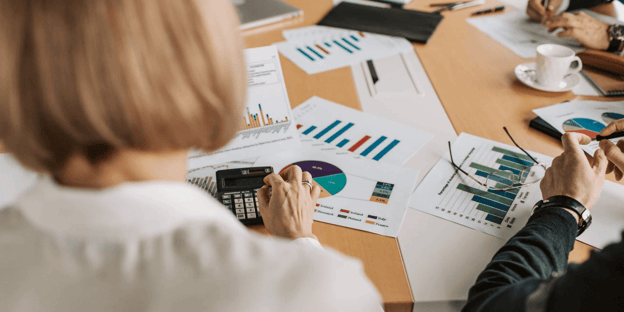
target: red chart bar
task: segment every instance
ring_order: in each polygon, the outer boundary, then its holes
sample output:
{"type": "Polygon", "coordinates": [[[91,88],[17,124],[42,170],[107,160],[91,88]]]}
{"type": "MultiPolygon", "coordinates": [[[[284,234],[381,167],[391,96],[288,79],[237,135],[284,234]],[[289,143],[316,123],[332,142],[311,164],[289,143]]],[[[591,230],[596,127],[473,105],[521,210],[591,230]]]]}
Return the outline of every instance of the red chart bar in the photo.
{"type": "Polygon", "coordinates": [[[298,124],[297,126],[297,130],[298,130],[303,126],[299,124],[298,124]]]}
{"type": "Polygon", "coordinates": [[[365,136],[350,148],[349,149],[348,151],[353,152],[359,148],[361,146],[368,140],[372,137],[368,136],[365,136]]]}

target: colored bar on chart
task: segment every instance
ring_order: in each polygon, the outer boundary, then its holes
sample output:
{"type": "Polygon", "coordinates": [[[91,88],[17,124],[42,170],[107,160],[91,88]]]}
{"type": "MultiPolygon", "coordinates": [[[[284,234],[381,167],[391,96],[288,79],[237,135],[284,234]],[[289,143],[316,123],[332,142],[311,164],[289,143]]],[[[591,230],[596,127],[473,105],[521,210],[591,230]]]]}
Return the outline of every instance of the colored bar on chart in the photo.
{"type": "MultiPolygon", "coordinates": [[[[490,179],[494,181],[499,182],[505,185],[504,187],[512,186],[513,182],[509,180],[504,178],[497,175],[492,175],[491,174],[490,179]]],[[[476,173],[476,175],[486,178],[489,176],[489,173],[482,171],[478,170],[476,173]]]]}
{"type": "Polygon", "coordinates": [[[355,144],[350,148],[349,149],[348,151],[353,152],[363,145],[363,144],[371,138],[370,136],[366,136],[361,139],[355,144]]]}
{"type": "Polygon", "coordinates": [[[535,164],[531,161],[526,161],[515,157],[507,156],[509,155],[504,155],[502,158],[502,159],[516,163],[520,165],[527,166],[531,166],[535,164]]]}
{"type": "Polygon", "coordinates": [[[339,143],[338,142],[337,147],[341,148],[345,146],[343,145],[346,145],[349,141],[348,139],[344,139],[339,143]]]}
{"type": "Polygon", "coordinates": [[[335,121],[335,122],[331,124],[320,132],[315,136],[314,137],[315,139],[319,139],[326,134],[334,128],[339,124],[342,122],[338,120],[335,121]]]}
{"type": "Polygon", "coordinates": [[[510,206],[514,202],[508,198],[495,194],[485,191],[474,188],[464,184],[458,184],[457,189],[491,200],[500,203],[510,206]]]}
{"type": "Polygon", "coordinates": [[[299,48],[297,48],[298,51],[312,61],[314,61],[316,60],[309,55],[299,48]]]}
{"type": "Polygon", "coordinates": [[[375,224],[375,222],[370,220],[366,220],[365,223],[373,225],[375,224]]]}
{"type": "Polygon", "coordinates": [[[307,135],[313,131],[318,127],[315,126],[311,126],[302,133],[305,135],[307,135]]]}
{"type": "Polygon", "coordinates": [[[332,142],[341,135],[354,125],[353,123],[348,123],[347,125],[342,128],[326,140],[325,139],[325,143],[330,143],[332,142]]]}
{"type": "Polygon", "coordinates": [[[500,203],[493,201],[477,195],[473,196],[472,201],[489,206],[495,208],[502,210],[507,211],[509,210],[510,206],[504,205],[500,203]]]}
{"type": "Polygon", "coordinates": [[[341,209],[340,212],[345,213],[349,213],[350,211],[349,210],[341,209]]]}
{"type": "Polygon", "coordinates": [[[527,156],[527,155],[514,152],[504,149],[498,147],[494,147],[493,146],[492,151],[500,153],[523,160],[530,162],[532,165],[533,163],[533,162],[530,157],[527,156]]]}
{"type": "Polygon", "coordinates": [[[328,43],[326,41],[325,44],[324,42],[325,46],[330,47],[332,46],[328,43]]]}
{"type": "Polygon", "coordinates": [[[380,152],[373,158],[373,160],[378,161],[382,158],[391,150],[397,145],[401,142],[398,140],[394,140],[380,152]]]}
{"type": "Polygon", "coordinates": [[[347,40],[346,38],[342,38],[343,41],[352,47],[357,50],[361,50],[361,49],[352,43],[347,40]]]}
{"type": "MultiPolygon", "coordinates": [[[[502,165],[500,167],[499,165],[499,170],[505,171],[509,171],[513,172],[514,175],[519,176],[521,172],[521,171],[502,165]]],[[[515,176],[514,179],[516,178],[515,176]]]]}
{"type": "Polygon", "coordinates": [[[470,167],[484,172],[491,173],[499,170],[497,169],[492,168],[476,163],[472,163],[468,166],[470,167]]]}
{"type": "Polygon", "coordinates": [[[334,43],[340,47],[345,50],[349,53],[352,54],[353,52],[338,42],[339,41],[333,40],[334,43]]]}
{"type": "Polygon", "coordinates": [[[320,50],[324,52],[324,53],[329,55],[330,53],[325,49],[321,46],[317,44],[314,45],[320,50]]]}
{"type": "Polygon", "coordinates": [[[501,217],[504,217],[506,214],[506,212],[498,209],[487,206],[480,204],[479,204],[476,209],[484,212],[487,213],[501,217]]]}
{"type": "Polygon", "coordinates": [[[487,221],[491,221],[492,222],[500,225],[503,221],[503,218],[495,216],[496,215],[489,214],[486,218],[487,221]]]}
{"type": "Polygon", "coordinates": [[[488,189],[488,192],[501,196],[508,198],[514,201],[517,196],[517,194],[511,193],[507,191],[500,191],[488,189]]]}
{"type": "Polygon", "coordinates": [[[359,32],[359,34],[361,37],[365,37],[364,33],[363,32],[359,32]]]}
{"type": "Polygon", "coordinates": [[[320,54],[311,48],[312,47],[306,46],[308,50],[315,54],[317,56],[322,59],[324,59],[324,57],[320,54]]]}
{"type": "Polygon", "coordinates": [[[355,41],[357,42],[360,40],[358,38],[352,35],[349,36],[355,41]]]}
{"type": "Polygon", "coordinates": [[[378,139],[360,154],[361,156],[365,156],[365,157],[377,147],[384,141],[388,138],[384,136],[382,136],[378,139]]]}
{"type": "Polygon", "coordinates": [[[375,219],[379,218],[378,217],[373,215],[368,215],[368,218],[375,219]]]}
{"type": "MultiPolygon", "coordinates": [[[[267,125],[266,121],[265,121],[263,112],[262,111],[261,104],[257,105],[259,106],[260,115],[262,118],[262,120],[263,126],[267,125]]],[[[267,115],[268,117],[268,114],[267,115]]]]}
{"type": "MultiPolygon", "coordinates": [[[[509,190],[506,190],[505,192],[517,195],[519,193],[520,189],[513,189],[509,190]]],[[[494,186],[497,188],[504,188],[509,186],[501,183],[498,183],[494,186]]]]}
{"type": "Polygon", "coordinates": [[[519,171],[519,172],[527,168],[527,166],[518,164],[518,163],[513,162],[502,159],[497,159],[496,162],[498,164],[504,165],[504,166],[512,168],[519,171]]]}
{"type": "Polygon", "coordinates": [[[348,217],[345,215],[338,214],[337,216],[340,218],[342,218],[346,219],[348,217]]]}

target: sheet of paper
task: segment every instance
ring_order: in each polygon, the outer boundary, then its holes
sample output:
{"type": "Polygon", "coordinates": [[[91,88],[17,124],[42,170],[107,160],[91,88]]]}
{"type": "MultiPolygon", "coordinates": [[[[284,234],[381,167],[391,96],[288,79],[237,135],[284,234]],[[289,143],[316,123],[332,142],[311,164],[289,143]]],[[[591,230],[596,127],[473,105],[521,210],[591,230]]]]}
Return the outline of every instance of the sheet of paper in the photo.
{"type": "Polygon", "coordinates": [[[532,58],[536,57],[536,47],[541,44],[550,43],[559,44],[569,47],[578,52],[582,50],[582,46],[576,40],[568,38],[559,38],[553,33],[548,33],[547,29],[548,28],[536,22],[530,21],[528,15],[523,11],[513,11],[505,14],[472,18],[467,19],[467,22],[475,27],[523,58],[532,58]]]}
{"type": "Polygon", "coordinates": [[[407,39],[323,26],[309,26],[291,30],[284,30],[283,35],[287,41],[276,44],[279,52],[309,74],[314,74],[347,66],[366,60],[382,58],[386,56],[397,54],[405,51],[414,50],[412,45],[407,39]]]}
{"type": "Polygon", "coordinates": [[[314,215],[314,220],[356,229],[392,237],[397,237],[404,216],[411,192],[415,184],[419,171],[376,162],[366,159],[355,159],[316,151],[312,149],[302,149],[297,151],[289,151],[270,156],[260,157],[255,166],[272,166],[276,172],[280,172],[294,164],[300,166],[302,170],[310,172],[313,178],[313,184],[320,186],[322,190],[314,215]]]}
{"type": "Polygon", "coordinates": [[[248,83],[247,108],[233,126],[241,129],[230,143],[218,151],[209,154],[199,151],[189,152],[188,170],[194,169],[235,160],[245,159],[273,153],[277,151],[300,147],[300,143],[295,126],[293,125],[290,104],[288,97],[281,66],[276,48],[272,46],[244,50],[245,54],[248,73],[248,83]]]}
{"type": "MultiPolygon", "coordinates": [[[[576,132],[585,134],[593,138],[610,123],[616,120],[624,118],[624,101],[614,102],[584,101],[572,101],[534,110],[535,115],[536,114],[562,133],[569,132],[576,132]]],[[[591,143],[582,147],[584,151],[592,156],[599,147],[599,143],[593,140],[591,143]]],[[[621,139],[612,139],[612,143],[616,143],[621,139]]]]}
{"type": "Polygon", "coordinates": [[[37,174],[31,171],[26,169],[22,166],[8,153],[0,154],[0,208],[1,208],[13,202],[18,196],[31,187],[36,182],[37,174]]]}
{"type": "Polygon", "coordinates": [[[433,135],[428,133],[376,117],[372,115],[331,102],[318,97],[313,97],[292,110],[301,138],[307,137],[325,143],[327,149],[333,150],[338,154],[351,155],[382,162],[398,165],[402,165],[409,159],[421,148],[432,139],[433,135]]]}
{"type": "Polygon", "coordinates": [[[226,163],[206,166],[188,171],[186,179],[188,183],[194,185],[207,192],[211,196],[215,197],[217,192],[216,171],[222,170],[242,168],[249,167],[253,167],[257,159],[256,157],[251,159],[228,162],[226,163]]]}
{"type": "MultiPolygon", "coordinates": [[[[533,205],[542,198],[539,182],[517,190],[501,193],[489,191],[461,173],[455,173],[447,153],[425,178],[411,198],[409,207],[416,209],[494,236],[506,239],[511,237],[524,227],[531,214],[533,205]]],[[[515,147],[462,133],[452,145],[453,157],[461,168],[476,177],[482,177],[487,171],[504,169],[530,161],[523,152],[515,147]]],[[[618,241],[624,225],[624,210],[621,205],[624,201],[624,186],[606,181],[600,200],[592,209],[593,221],[589,229],[577,239],[596,248],[603,248],[610,242],[618,241]]],[[[540,162],[549,166],[553,158],[532,152],[528,152],[540,162]]]]}

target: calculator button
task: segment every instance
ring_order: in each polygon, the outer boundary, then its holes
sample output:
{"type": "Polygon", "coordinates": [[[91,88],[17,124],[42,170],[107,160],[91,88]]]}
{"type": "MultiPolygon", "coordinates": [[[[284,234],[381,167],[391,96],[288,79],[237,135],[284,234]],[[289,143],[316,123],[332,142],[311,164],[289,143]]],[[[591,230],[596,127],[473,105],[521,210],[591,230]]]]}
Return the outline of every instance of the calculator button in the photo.
{"type": "Polygon", "coordinates": [[[240,209],[236,209],[236,213],[238,214],[246,212],[244,211],[246,210],[242,208],[240,209]]]}
{"type": "Polygon", "coordinates": [[[237,218],[240,219],[245,219],[245,214],[237,214],[237,218]]]}
{"type": "Polygon", "coordinates": [[[235,194],[234,193],[233,198],[237,199],[238,198],[242,198],[242,195],[240,194],[235,194]]]}
{"type": "Polygon", "coordinates": [[[253,194],[250,192],[246,193],[244,195],[245,198],[249,198],[253,197],[253,194]]]}
{"type": "Polygon", "coordinates": [[[240,204],[238,203],[242,204],[243,203],[243,199],[234,199],[234,201],[236,204],[240,204]]]}
{"type": "Polygon", "coordinates": [[[244,208],[244,204],[240,203],[242,204],[235,204],[235,208],[244,208]]]}
{"type": "Polygon", "coordinates": [[[248,213],[248,219],[254,219],[256,218],[256,214],[254,213],[248,213]]]}
{"type": "Polygon", "coordinates": [[[252,203],[246,203],[245,207],[248,208],[254,208],[254,204],[252,203]]]}
{"type": "Polygon", "coordinates": [[[254,199],[252,198],[245,198],[245,202],[248,203],[253,203],[254,201],[254,199]]]}
{"type": "Polygon", "coordinates": [[[224,199],[231,199],[231,195],[224,195],[223,194],[222,199],[226,200],[224,199]]]}
{"type": "Polygon", "coordinates": [[[225,199],[222,201],[224,202],[222,203],[227,205],[232,203],[231,199],[225,199]]]}
{"type": "Polygon", "coordinates": [[[256,212],[254,208],[248,208],[246,209],[247,213],[255,213],[256,212]]]}

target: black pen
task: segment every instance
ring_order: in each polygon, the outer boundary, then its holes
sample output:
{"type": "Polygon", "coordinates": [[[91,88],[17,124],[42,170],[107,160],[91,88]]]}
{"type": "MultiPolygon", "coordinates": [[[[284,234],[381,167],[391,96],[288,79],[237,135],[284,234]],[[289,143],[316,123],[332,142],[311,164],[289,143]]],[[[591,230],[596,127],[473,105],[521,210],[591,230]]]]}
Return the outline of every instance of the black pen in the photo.
{"type": "Polygon", "coordinates": [[[504,10],[505,8],[505,6],[504,5],[484,10],[475,12],[472,15],[472,16],[486,14],[494,12],[498,12],[504,10]]]}
{"type": "Polygon", "coordinates": [[[615,133],[605,136],[603,136],[597,135],[595,139],[594,140],[599,142],[599,141],[607,139],[605,140],[607,140],[624,137],[624,132],[615,132],[615,133]]]}

